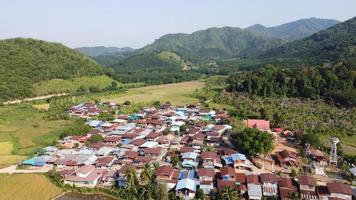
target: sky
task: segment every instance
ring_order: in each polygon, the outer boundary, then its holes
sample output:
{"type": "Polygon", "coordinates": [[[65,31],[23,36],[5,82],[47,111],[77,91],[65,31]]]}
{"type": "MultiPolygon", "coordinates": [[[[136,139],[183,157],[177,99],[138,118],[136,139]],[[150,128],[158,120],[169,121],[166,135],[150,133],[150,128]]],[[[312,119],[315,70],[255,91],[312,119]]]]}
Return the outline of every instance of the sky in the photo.
{"type": "Polygon", "coordinates": [[[243,28],[257,23],[267,26],[274,26],[303,18],[316,17],[344,21],[356,16],[356,0],[252,0],[123,0],[0,0],[0,39],[19,37],[27,37],[62,43],[70,47],[95,46],[111,46],[122,47],[127,46],[138,48],[145,46],[166,33],[188,33],[207,28],[229,26],[243,28]]]}

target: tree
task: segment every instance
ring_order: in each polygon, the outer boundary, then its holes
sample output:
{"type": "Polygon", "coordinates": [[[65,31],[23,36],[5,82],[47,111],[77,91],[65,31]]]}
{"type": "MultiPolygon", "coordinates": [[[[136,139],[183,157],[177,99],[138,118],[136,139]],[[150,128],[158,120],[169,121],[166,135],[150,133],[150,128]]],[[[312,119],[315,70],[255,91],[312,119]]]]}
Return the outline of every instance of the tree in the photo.
{"type": "Polygon", "coordinates": [[[97,117],[99,120],[108,121],[112,121],[114,118],[112,114],[108,113],[105,113],[104,112],[100,113],[97,117]]]}
{"type": "Polygon", "coordinates": [[[195,199],[199,200],[203,200],[204,198],[204,193],[203,189],[199,188],[196,192],[195,197],[195,199]]]}
{"type": "Polygon", "coordinates": [[[127,100],[126,101],[125,100],[123,104],[127,106],[131,105],[131,102],[127,100]]]}
{"type": "Polygon", "coordinates": [[[152,191],[154,191],[153,195],[155,200],[167,200],[169,199],[168,190],[165,184],[159,183],[158,183],[154,185],[154,190],[152,191]]]}
{"type": "Polygon", "coordinates": [[[96,135],[92,135],[89,139],[88,141],[91,143],[94,143],[103,141],[103,139],[104,139],[102,135],[98,134],[94,134],[96,135]]]}
{"type": "Polygon", "coordinates": [[[301,143],[304,144],[309,144],[315,147],[319,147],[320,145],[320,141],[319,137],[315,134],[309,133],[307,133],[301,136],[301,143]]]}
{"type": "Polygon", "coordinates": [[[150,164],[149,163],[145,163],[145,164],[143,168],[140,176],[140,180],[142,184],[148,184],[153,182],[153,172],[150,164]]]}
{"type": "Polygon", "coordinates": [[[249,155],[255,155],[268,153],[273,147],[273,137],[270,133],[264,132],[254,128],[246,128],[240,133],[232,133],[231,137],[233,144],[237,146],[241,150],[249,155]]]}
{"type": "Polygon", "coordinates": [[[173,167],[176,167],[179,163],[180,160],[179,159],[178,155],[175,155],[171,157],[171,162],[173,167]]]}
{"type": "Polygon", "coordinates": [[[160,101],[155,101],[153,104],[153,105],[155,108],[159,108],[161,105],[160,101]]]}
{"type": "Polygon", "coordinates": [[[136,171],[131,167],[127,169],[124,175],[125,178],[127,183],[127,188],[130,192],[134,192],[137,193],[137,186],[139,185],[139,181],[137,177],[136,171]]]}
{"type": "Polygon", "coordinates": [[[239,198],[238,194],[236,189],[229,187],[228,187],[224,188],[225,189],[219,191],[218,194],[218,198],[216,199],[223,200],[238,200],[239,198]]]}

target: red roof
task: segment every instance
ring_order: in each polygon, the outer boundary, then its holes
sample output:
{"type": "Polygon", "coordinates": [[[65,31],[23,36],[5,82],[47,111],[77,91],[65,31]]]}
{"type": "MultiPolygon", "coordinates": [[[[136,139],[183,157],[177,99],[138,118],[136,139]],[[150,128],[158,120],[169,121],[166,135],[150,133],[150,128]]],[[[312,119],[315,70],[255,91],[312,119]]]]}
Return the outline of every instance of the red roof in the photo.
{"type": "Polygon", "coordinates": [[[99,165],[106,165],[112,162],[115,158],[113,157],[107,156],[109,157],[101,157],[96,160],[96,164],[99,165]]]}
{"type": "Polygon", "coordinates": [[[236,176],[236,182],[242,183],[246,183],[246,175],[243,173],[237,173],[236,176]]]}
{"type": "Polygon", "coordinates": [[[132,144],[136,146],[139,146],[146,142],[144,139],[137,139],[133,140],[130,144],[132,144]]]}
{"type": "Polygon", "coordinates": [[[200,156],[202,160],[203,159],[214,159],[218,158],[218,155],[214,152],[202,152],[200,156]]]}
{"type": "Polygon", "coordinates": [[[126,133],[122,136],[126,138],[132,139],[136,138],[139,134],[133,133],[126,133]]]}
{"type": "Polygon", "coordinates": [[[260,178],[262,183],[277,183],[277,178],[275,174],[271,173],[262,173],[261,175],[260,173],[260,178]]]}
{"type": "Polygon", "coordinates": [[[292,189],[296,189],[294,185],[293,184],[293,183],[290,177],[281,177],[278,182],[279,187],[292,189]]]}
{"type": "Polygon", "coordinates": [[[228,175],[231,176],[236,176],[236,173],[234,168],[230,167],[222,167],[220,171],[222,176],[228,175]]]}
{"type": "Polygon", "coordinates": [[[150,119],[152,120],[147,120],[147,124],[150,124],[156,126],[157,125],[161,126],[165,124],[165,122],[161,120],[156,120],[150,119]]]}
{"type": "Polygon", "coordinates": [[[257,128],[265,131],[270,130],[270,122],[266,120],[254,119],[249,119],[245,121],[247,122],[246,123],[247,127],[252,128],[257,128]]]}
{"type": "Polygon", "coordinates": [[[171,176],[173,172],[173,167],[172,167],[168,165],[164,165],[166,166],[161,166],[157,169],[155,174],[157,175],[155,176],[171,176]]]}
{"type": "Polygon", "coordinates": [[[152,132],[150,133],[145,137],[148,138],[154,139],[160,136],[160,133],[156,132],[152,132]]]}
{"type": "Polygon", "coordinates": [[[222,155],[231,155],[236,153],[237,151],[233,149],[225,147],[221,147],[219,150],[219,154],[222,155]]]}
{"type": "Polygon", "coordinates": [[[194,148],[192,147],[184,146],[180,148],[179,151],[181,153],[194,152],[194,148]]]}
{"type": "Polygon", "coordinates": [[[137,158],[136,156],[135,162],[149,162],[153,160],[155,160],[150,156],[138,156],[137,158]]]}
{"type": "Polygon", "coordinates": [[[301,175],[299,176],[298,177],[298,181],[300,185],[306,185],[314,187],[317,185],[316,180],[316,179],[311,176],[305,175],[301,175]]]}
{"type": "Polygon", "coordinates": [[[227,187],[235,187],[237,186],[235,181],[227,181],[222,179],[218,179],[217,182],[217,187],[221,189],[227,187]]]}
{"type": "Polygon", "coordinates": [[[351,186],[346,184],[333,182],[329,182],[328,184],[327,182],[327,187],[329,191],[329,193],[338,193],[348,195],[352,195],[352,191],[351,186]]]}
{"type": "Polygon", "coordinates": [[[90,148],[96,149],[100,149],[100,148],[105,146],[103,142],[95,142],[97,143],[92,143],[90,146],[90,148]]]}
{"type": "Polygon", "coordinates": [[[148,148],[144,149],[145,156],[147,154],[155,154],[156,155],[161,153],[161,148],[159,147],[155,148],[148,148]]]}
{"type": "Polygon", "coordinates": [[[248,175],[246,177],[246,181],[249,185],[249,183],[260,184],[259,181],[258,175],[252,174],[248,175]]]}
{"type": "Polygon", "coordinates": [[[108,136],[104,138],[104,142],[119,142],[121,139],[121,137],[115,136],[108,136]]]}
{"type": "Polygon", "coordinates": [[[198,171],[198,176],[200,177],[204,176],[209,177],[213,177],[215,176],[215,172],[214,169],[210,168],[199,168],[198,171]]]}
{"type": "Polygon", "coordinates": [[[126,158],[134,159],[139,155],[138,152],[134,151],[126,151],[123,157],[128,157],[126,158]]]}

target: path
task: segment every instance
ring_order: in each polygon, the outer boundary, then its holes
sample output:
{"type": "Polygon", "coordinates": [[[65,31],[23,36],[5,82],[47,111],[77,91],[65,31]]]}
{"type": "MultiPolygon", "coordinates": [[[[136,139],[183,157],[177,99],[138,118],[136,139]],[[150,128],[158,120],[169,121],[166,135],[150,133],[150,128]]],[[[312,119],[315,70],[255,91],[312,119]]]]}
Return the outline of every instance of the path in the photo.
{"type": "Polygon", "coordinates": [[[39,167],[31,167],[28,169],[17,169],[17,165],[13,165],[8,167],[0,169],[0,174],[5,174],[22,173],[46,173],[52,169],[53,168],[49,166],[39,167]]]}
{"type": "Polygon", "coordinates": [[[69,94],[67,93],[60,93],[62,94],[57,94],[47,95],[34,97],[22,99],[20,101],[19,99],[10,101],[4,102],[4,104],[18,104],[24,102],[28,102],[38,100],[48,99],[54,97],[65,96],[69,94]]]}

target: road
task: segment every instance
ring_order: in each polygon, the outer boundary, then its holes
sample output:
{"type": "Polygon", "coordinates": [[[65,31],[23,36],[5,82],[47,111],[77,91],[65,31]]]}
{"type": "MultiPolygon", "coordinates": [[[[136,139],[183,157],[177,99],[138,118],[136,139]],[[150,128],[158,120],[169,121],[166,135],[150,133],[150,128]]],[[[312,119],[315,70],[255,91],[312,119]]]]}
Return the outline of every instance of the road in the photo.
{"type": "Polygon", "coordinates": [[[0,174],[6,174],[23,173],[46,173],[52,169],[53,168],[49,166],[39,167],[29,167],[29,169],[17,169],[17,165],[13,165],[8,167],[0,169],[0,174]]]}
{"type": "Polygon", "coordinates": [[[60,93],[62,94],[57,94],[47,95],[35,97],[28,98],[15,100],[4,102],[4,104],[18,104],[23,102],[27,102],[39,100],[48,99],[54,97],[65,96],[69,94],[67,93],[60,93]]]}

